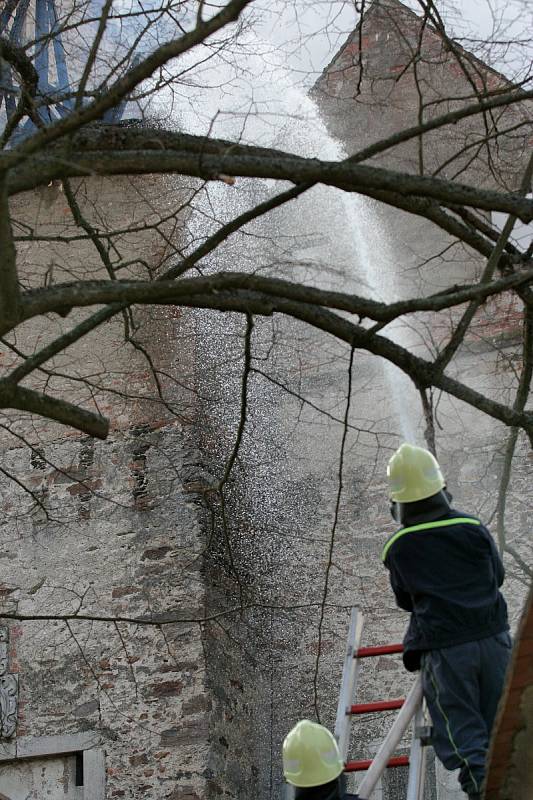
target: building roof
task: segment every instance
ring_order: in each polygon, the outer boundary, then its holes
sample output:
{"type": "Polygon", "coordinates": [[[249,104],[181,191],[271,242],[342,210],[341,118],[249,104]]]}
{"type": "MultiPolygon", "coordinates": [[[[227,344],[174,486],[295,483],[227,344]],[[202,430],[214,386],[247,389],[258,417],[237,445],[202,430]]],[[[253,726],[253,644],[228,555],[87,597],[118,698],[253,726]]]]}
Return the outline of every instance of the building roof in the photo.
{"type": "MultiPolygon", "coordinates": [[[[354,31],[350,33],[346,40],[323,71],[315,85],[318,85],[334,64],[341,58],[346,50],[352,51],[361,47],[361,34],[366,26],[370,27],[375,16],[386,12],[391,18],[402,15],[402,31],[405,32],[405,23],[411,23],[417,34],[424,18],[399,0],[372,0],[365,8],[354,31]]],[[[490,75],[495,83],[500,86],[515,86],[507,77],[484,62],[450,37],[449,41],[458,55],[463,57],[474,68],[472,76],[474,78],[483,75],[490,75]]],[[[424,32],[438,39],[441,43],[445,41],[440,31],[435,28],[431,23],[427,22],[424,27],[424,32]]]]}

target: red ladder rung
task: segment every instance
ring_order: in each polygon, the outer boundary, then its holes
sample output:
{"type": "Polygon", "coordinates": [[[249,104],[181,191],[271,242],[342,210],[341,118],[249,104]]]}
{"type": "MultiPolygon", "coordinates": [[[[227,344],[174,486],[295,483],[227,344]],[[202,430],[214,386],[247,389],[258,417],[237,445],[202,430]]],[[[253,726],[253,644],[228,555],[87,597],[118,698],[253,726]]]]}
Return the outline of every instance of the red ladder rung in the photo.
{"type": "Polygon", "coordinates": [[[370,647],[361,647],[355,652],[354,657],[361,658],[383,655],[394,654],[403,652],[403,644],[392,644],[390,645],[386,645],[370,647]]]}
{"type": "MultiPolygon", "coordinates": [[[[344,770],[346,772],[358,772],[367,770],[371,766],[373,759],[368,760],[352,761],[346,763],[344,770]]],[[[390,759],[387,764],[388,768],[400,767],[409,765],[409,756],[398,756],[390,759]]]]}
{"type": "Polygon", "coordinates": [[[402,707],[405,701],[404,699],[393,699],[395,700],[375,701],[377,702],[355,704],[350,706],[349,714],[356,715],[398,709],[402,707]]]}

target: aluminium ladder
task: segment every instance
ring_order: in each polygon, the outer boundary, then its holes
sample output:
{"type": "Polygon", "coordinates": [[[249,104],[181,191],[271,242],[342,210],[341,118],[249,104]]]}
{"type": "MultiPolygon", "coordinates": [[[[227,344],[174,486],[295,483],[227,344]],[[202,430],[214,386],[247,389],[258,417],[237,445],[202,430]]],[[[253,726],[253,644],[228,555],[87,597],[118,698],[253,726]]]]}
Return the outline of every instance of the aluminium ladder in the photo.
{"type": "Polygon", "coordinates": [[[409,766],[409,773],[406,800],[422,800],[424,791],[425,769],[425,747],[429,739],[429,730],[425,723],[421,679],[420,674],[405,699],[379,701],[371,703],[354,704],[360,658],[400,653],[404,650],[401,644],[367,647],[360,647],[364,618],[356,608],[352,609],[334,733],[345,765],[345,772],[367,771],[357,790],[359,800],[369,800],[386,767],[409,766]],[[357,761],[351,761],[347,758],[352,717],[357,715],[399,709],[396,719],[373,759],[357,761]],[[409,756],[392,756],[411,721],[413,721],[413,734],[409,756]]]}

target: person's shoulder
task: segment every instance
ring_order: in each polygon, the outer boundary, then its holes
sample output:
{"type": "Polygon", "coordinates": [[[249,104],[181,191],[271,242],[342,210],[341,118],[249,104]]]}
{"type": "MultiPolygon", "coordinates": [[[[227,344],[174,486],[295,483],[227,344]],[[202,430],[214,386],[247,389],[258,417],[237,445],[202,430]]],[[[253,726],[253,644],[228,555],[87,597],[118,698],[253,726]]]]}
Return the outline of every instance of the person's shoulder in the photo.
{"type": "Polygon", "coordinates": [[[403,526],[390,535],[387,540],[383,548],[381,556],[383,562],[388,566],[388,561],[390,552],[392,547],[408,532],[408,527],[403,526]]]}
{"type": "Polygon", "coordinates": [[[454,509],[450,510],[450,519],[456,520],[456,524],[459,523],[462,530],[464,530],[471,536],[476,537],[476,536],[484,540],[492,537],[489,529],[478,516],[454,509]]]}
{"type": "Polygon", "coordinates": [[[451,509],[445,519],[454,520],[456,525],[458,523],[467,526],[478,529],[482,528],[486,531],[486,527],[477,515],[455,509],[451,509]]]}

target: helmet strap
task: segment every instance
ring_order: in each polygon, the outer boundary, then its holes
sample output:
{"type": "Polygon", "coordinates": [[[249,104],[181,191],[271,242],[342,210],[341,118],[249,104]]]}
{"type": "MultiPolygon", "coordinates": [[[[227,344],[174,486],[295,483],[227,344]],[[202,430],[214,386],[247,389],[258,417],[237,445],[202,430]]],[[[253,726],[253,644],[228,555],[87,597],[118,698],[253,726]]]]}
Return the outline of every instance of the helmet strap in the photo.
{"type": "Polygon", "coordinates": [[[451,509],[450,496],[444,489],[434,495],[428,498],[410,503],[399,503],[399,521],[402,525],[407,526],[437,520],[447,515],[451,509]]]}
{"type": "Polygon", "coordinates": [[[397,523],[401,523],[401,504],[395,501],[391,501],[390,506],[390,512],[392,517],[397,523]]]}

